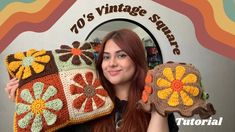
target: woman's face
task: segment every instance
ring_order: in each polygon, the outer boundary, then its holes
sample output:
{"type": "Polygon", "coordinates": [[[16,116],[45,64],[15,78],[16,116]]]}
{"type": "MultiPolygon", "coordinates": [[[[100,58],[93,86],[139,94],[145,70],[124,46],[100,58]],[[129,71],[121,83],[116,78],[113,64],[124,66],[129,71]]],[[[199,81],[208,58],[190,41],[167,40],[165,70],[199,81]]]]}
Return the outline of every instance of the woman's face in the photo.
{"type": "Polygon", "coordinates": [[[107,80],[108,80],[114,85],[120,85],[128,83],[130,83],[135,71],[135,67],[134,63],[131,59],[127,54],[127,53],[122,50],[113,40],[108,40],[106,43],[104,50],[103,60],[102,63],[102,67],[103,73],[107,80]]]}

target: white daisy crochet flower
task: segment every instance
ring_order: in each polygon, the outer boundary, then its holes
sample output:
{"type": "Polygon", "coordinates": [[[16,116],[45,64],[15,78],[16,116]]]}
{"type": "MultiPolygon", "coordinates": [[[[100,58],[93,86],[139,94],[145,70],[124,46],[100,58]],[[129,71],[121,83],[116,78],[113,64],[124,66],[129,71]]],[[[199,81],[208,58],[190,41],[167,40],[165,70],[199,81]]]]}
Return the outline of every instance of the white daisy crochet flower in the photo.
{"type": "Polygon", "coordinates": [[[22,98],[25,103],[17,103],[16,106],[16,114],[21,115],[21,114],[25,115],[18,121],[18,126],[21,128],[26,128],[30,126],[30,124],[31,124],[31,131],[41,131],[44,123],[42,117],[44,118],[47,125],[51,125],[55,123],[57,119],[57,115],[53,114],[50,110],[58,111],[58,110],[62,109],[63,105],[62,101],[60,99],[56,99],[48,101],[51,97],[57,94],[57,89],[53,86],[49,86],[46,90],[42,96],[42,94],[44,87],[44,83],[40,82],[36,82],[33,86],[33,91],[28,90],[30,89],[25,89],[20,93],[20,97],[22,98]],[[33,96],[31,93],[29,92],[33,92],[33,96]],[[29,123],[33,121],[33,123],[31,123],[29,123]]]}

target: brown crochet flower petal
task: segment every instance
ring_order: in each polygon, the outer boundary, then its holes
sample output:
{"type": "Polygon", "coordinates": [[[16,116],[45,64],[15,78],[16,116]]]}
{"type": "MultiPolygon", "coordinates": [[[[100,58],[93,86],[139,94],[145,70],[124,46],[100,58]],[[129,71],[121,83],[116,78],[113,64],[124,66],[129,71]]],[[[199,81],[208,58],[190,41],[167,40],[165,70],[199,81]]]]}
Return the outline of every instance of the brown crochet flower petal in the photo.
{"type": "Polygon", "coordinates": [[[59,54],[61,53],[61,56],[59,58],[60,60],[66,62],[64,61],[68,61],[71,57],[73,57],[71,61],[73,62],[70,62],[74,65],[78,65],[82,64],[83,61],[80,60],[83,59],[86,64],[87,65],[91,65],[93,61],[94,57],[93,53],[89,50],[92,50],[91,44],[89,43],[84,43],[82,46],[79,41],[75,41],[71,44],[73,45],[72,48],[70,46],[66,45],[61,45],[61,49],[58,49],[54,51],[59,54]],[[63,53],[68,53],[66,54],[63,53]]]}
{"type": "Polygon", "coordinates": [[[86,57],[87,56],[81,55],[81,57],[85,62],[87,65],[91,65],[92,63],[93,62],[86,57]]]}
{"type": "Polygon", "coordinates": [[[91,52],[87,51],[83,51],[83,54],[87,56],[92,59],[94,59],[94,54],[91,52]]]}
{"type": "Polygon", "coordinates": [[[60,49],[56,49],[55,52],[58,53],[67,53],[72,52],[70,50],[60,49]]]}
{"type": "Polygon", "coordinates": [[[80,42],[76,41],[75,40],[72,44],[74,48],[78,48],[80,46],[80,42]]]}
{"type": "Polygon", "coordinates": [[[91,49],[91,45],[89,43],[85,43],[82,47],[79,48],[82,50],[84,50],[91,49]]]}
{"type": "Polygon", "coordinates": [[[68,61],[70,58],[71,56],[72,58],[72,54],[65,54],[67,55],[62,55],[58,58],[62,61],[68,61]]]}
{"type": "Polygon", "coordinates": [[[61,47],[59,48],[64,49],[72,49],[70,46],[66,45],[61,45],[61,47]]]}
{"type": "Polygon", "coordinates": [[[78,56],[73,56],[72,60],[72,64],[77,65],[81,64],[80,57],[78,56]]]}

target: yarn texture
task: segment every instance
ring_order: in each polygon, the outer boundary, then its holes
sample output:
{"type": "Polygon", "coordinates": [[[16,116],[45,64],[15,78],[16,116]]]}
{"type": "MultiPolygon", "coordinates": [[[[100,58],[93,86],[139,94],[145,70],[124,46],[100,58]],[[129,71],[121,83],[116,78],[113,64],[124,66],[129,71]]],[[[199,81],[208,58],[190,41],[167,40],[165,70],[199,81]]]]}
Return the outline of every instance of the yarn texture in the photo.
{"type": "Polygon", "coordinates": [[[25,52],[20,52],[8,55],[5,60],[6,67],[8,71],[10,78],[14,78],[15,77],[19,79],[19,87],[16,92],[16,104],[14,116],[14,132],[27,131],[33,131],[37,132],[44,131],[55,131],[68,125],[82,123],[111,113],[114,107],[113,103],[104,87],[100,83],[99,79],[97,77],[95,69],[93,50],[90,43],[86,42],[82,43],[75,41],[70,45],[61,45],[60,48],[53,51],[39,50],[32,49],[25,52]]]}
{"type": "Polygon", "coordinates": [[[190,117],[198,113],[201,118],[207,118],[215,114],[215,111],[212,104],[206,102],[206,99],[202,96],[204,95],[204,91],[201,85],[201,76],[199,71],[193,65],[189,64],[173,62],[165,63],[157,66],[153,69],[148,71],[147,75],[145,79],[145,86],[143,91],[141,100],[139,102],[138,106],[144,110],[150,112],[154,110],[163,116],[167,116],[168,113],[177,112],[184,117],[190,117]]]}

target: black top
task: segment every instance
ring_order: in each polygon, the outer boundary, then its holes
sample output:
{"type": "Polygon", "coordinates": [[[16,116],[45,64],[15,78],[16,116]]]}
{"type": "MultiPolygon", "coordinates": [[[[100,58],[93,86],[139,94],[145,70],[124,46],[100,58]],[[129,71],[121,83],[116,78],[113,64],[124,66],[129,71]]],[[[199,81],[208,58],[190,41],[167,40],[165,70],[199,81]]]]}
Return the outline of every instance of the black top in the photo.
{"type": "MultiPolygon", "coordinates": [[[[57,131],[60,132],[91,132],[91,127],[89,127],[93,124],[92,123],[88,121],[89,122],[82,123],[84,124],[79,124],[68,126],[57,131]]],[[[121,122],[122,116],[121,116],[123,111],[125,108],[127,104],[127,101],[123,100],[119,100],[117,97],[115,100],[116,107],[115,108],[115,119],[116,127],[119,127],[119,125],[121,122]]],[[[172,132],[178,132],[178,128],[179,129],[175,121],[175,118],[173,113],[168,115],[168,121],[169,131],[172,132]]]]}

